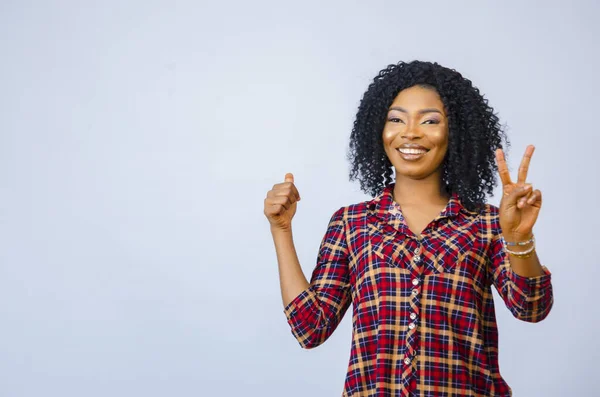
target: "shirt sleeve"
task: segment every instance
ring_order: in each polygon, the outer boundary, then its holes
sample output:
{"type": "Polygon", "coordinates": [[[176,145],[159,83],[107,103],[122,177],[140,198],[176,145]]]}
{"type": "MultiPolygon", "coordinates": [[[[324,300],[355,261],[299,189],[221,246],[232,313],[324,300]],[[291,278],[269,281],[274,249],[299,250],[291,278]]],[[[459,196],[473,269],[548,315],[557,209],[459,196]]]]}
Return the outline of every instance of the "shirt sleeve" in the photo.
{"type": "Polygon", "coordinates": [[[507,252],[505,251],[504,242],[500,234],[494,234],[491,244],[489,257],[491,277],[494,285],[508,308],[516,318],[524,321],[533,323],[541,321],[547,317],[553,305],[553,291],[551,281],[551,272],[544,266],[542,266],[544,274],[539,276],[531,277],[524,277],[519,275],[512,270],[507,252]]]}
{"type": "Polygon", "coordinates": [[[331,218],[319,249],[316,266],[312,274],[309,287],[302,292],[285,307],[284,312],[291,330],[301,347],[309,349],[318,346],[327,340],[337,327],[350,304],[350,291],[348,250],[344,218],[344,209],[340,208],[331,218]]]}

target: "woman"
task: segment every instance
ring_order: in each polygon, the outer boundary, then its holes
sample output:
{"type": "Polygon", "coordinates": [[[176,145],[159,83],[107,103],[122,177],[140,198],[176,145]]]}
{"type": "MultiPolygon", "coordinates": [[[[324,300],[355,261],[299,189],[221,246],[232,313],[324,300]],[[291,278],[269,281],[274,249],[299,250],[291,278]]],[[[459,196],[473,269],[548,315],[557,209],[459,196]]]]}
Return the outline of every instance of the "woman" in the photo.
{"type": "Polygon", "coordinates": [[[513,393],[500,374],[498,363],[498,334],[491,288],[492,284],[516,319],[537,323],[547,316],[554,302],[550,274],[536,256],[533,229],[541,207],[542,195],[525,180],[534,146],[527,147],[515,182],[511,180],[501,147],[505,138],[495,114],[477,88],[459,73],[434,63],[416,61],[391,65],[380,72],[368,88],[360,104],[350,139],[351,180],[359,180],[362,190],[376,198],[341,208],[333,214],[319,250],[317,264],[309,284],[303,274],[293,245],[291,224],[300,196],[290,173],[268,192],[263,211],[269,220],[277,254],[284,310],[294,335],[304,349],[318,346],[332,334],[352,302],[353,340],[343,396],[509,396],[513,393]],[[485,197],[492,193],[498,171],[504,192],[499,208],[485,203],[485,197]]]}

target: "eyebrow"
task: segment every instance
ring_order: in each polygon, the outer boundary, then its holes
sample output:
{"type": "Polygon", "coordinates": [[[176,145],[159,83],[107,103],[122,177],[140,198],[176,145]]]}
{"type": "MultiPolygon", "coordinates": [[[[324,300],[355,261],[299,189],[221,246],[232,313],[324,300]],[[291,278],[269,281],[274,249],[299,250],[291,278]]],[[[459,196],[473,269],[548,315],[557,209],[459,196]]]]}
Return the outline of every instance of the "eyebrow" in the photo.
{"type": "MultiPolygon", "coordinates": [[[[421,109],[418,113],[418,114],[433,113],[438,113],[443,115],[443,114],[440,110],[433,108],[428,108],[424,109],[421,109]]],[[[405,109],[401,107],[391,107],[390,106],[389,111],[394,110],[399,111],[404,113],[408,113],[409,112],[405,109]]]]}

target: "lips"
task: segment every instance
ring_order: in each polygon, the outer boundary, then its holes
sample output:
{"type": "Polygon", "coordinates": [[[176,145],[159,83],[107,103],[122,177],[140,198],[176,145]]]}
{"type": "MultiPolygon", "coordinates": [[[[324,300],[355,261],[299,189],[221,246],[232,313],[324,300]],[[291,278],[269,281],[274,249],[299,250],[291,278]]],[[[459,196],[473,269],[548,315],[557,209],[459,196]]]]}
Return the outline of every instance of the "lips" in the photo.
{"type": "Polygon", "coordinates": [[[424,149],[408,148],[402,148],[402,147],[397,149],[400,153],[405,154],[415,154],[413,155],[423,154],[427,153],[428,150],[424,149]]]}
{"type": "Polygon", "coordinates": [[[429,149],[426,148],[420,145],[412,144],[406,144],[401,146],[396,149],[400,154],[403,159],[407,161],[415,161],[420,159],[425,156],[429,149]]]}

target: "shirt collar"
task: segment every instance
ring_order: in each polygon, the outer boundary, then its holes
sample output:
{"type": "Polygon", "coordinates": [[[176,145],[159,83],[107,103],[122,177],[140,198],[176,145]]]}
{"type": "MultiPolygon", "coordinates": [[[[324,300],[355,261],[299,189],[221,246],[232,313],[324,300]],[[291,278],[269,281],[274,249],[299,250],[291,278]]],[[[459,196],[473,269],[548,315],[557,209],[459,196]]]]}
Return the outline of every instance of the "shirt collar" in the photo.
{"type": "MultiPolygon", "coordinates": [[[[393,201],[393,191],[395,184],[391,183],[385,187],[381,193],[373,199],[367,202],[368,208],[374,211],[375,216],[382,219],[386,219],[390,216],[390,212],[394,212],[394,208],[399,208],[398,204],[393,201]]],[[[466,209],[461,202],[457,194],[453,192],[446,207],[439,216],[440,218],[447,217],[451,218],[457,216],[461,213],[468,215],[472,215],[476,213],[466,209]]]]}

